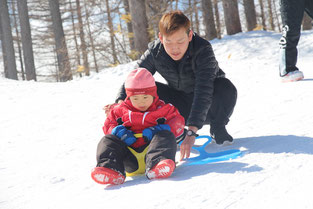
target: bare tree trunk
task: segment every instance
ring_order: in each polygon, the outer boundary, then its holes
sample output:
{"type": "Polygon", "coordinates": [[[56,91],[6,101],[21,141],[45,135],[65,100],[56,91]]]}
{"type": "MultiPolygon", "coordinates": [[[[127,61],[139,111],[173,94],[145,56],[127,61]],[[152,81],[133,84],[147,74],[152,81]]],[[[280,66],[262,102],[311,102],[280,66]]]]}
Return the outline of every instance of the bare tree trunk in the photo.
{"type": "Polygon", "coordinates": [[[84,7],[86,14],[86,18],[88,33],[91,45],[93,57],[94,60],[95,70],[98,74],[99,71],[96,57],[95,50],[94,41],[92,35],[90,27],[89,18],[89,12],[87,8],[86,3],[87,3],[86,0],[84,0],[84,6],[86,7],[84,7]]]}
{"type": "Polygon", "coordinates": [[[306,30],[311,30],[312,28],[312,20],[309,15],[305,12],[304,14],[302,26],[304,27],[301,29],[306,30]]]}
{"type": "Polygon", "coordinates": [[[52,18],[53,29],[55,38],[56,51],[57,55],[58,65],[60,76],[60,81],[63,82],[67,81],[72,79],[72,72],[71,72],[69,59],[68,52],[65,39],[64,31],[63,29],[61,16],[59,6],[59,0],[49,0],[49,6],[52,18]]]}
{"type": "Polygon", "coordinates": [[[224,16],[227,33],[228,35],[232,35],[237,33],[242,32],[241,27],[240,19],[239,17],[238,4],[237,0],[223,0],[224,16]]]}
{"type": "Polygon", "coordinates": [[[211,0],[202,0],[203,22],[204,20],[205,30],[205,35],[206,39],[211,40],[215,38],[217,38],[217,33],[214,18],[213,13],[213,9],[211,0]]]}
{"type": "Polygon", "coordinates": [[[90,75],[89,63],[88,58],[87,46],[86,45],[84,32],[83,27],[82,15],[81,14],[80,0],[76,0],[77,12],[78,19],[79,23],[79,28],[80,34],[79,32],[81,44],[81,49],[83,57],[83,61],[84,65],[85,75],[88,76],[90,75]]]}
{"type": "Polygon", "coordinates": [[[269,19],[270,24],[272,32],[273,31],[275,30],[274,18],[273,17],[272,4],[271,0],[268,0],[268,5],[269,19]]]}
{"type": "MultiPolygon", "coordinates": [[[[133,31],[132,24],[131,20],[129,21],[127,21],[128,39],[129,37],[130,48],[131,50],[135,50],[134,40],[133,35],[133,31]]],[[[124,7],[126,15],[129,15],[130,13],[129,4],[128,0],[123,0],[124,7]]]]}
{"type": "Polygon", "coordinates": [[[176,0],[175,10],[178,10],[178,4],[179,0],[176,0]]]}
{"type": "Polygon", "coordinates": [[[220,39],[221,39],[221,29],[220,18],[218,6],[218,0],[213,0],[214,10],[215,18],[216,22],[216,26],[217,38],[220,39]]]}
{"type": "Polygon", "coordinates": [[[70,8],[71,12],[71,19],[73,31],[74,37],[75,46],[76,50],[76,57],[77,65],[81,65],[80,49],[79,48],[77,37],[75,22],[74,17],[74,10],[72,5],[72,1],[70,0],[69,3],[70,8]]]}
{"type": "Polygon", "coordinates": [[[263,0],[259,0],[260,7],[261,13],[261,18],[262,22],[263,30],[267,30],[266,21],[264,11],[264,7],[263,0]]]}
{"type": "Polygon", "coordinates": [[[15,29],[16,39],[18,50],[19,59],[20,63],[21,70],[22,80],[25,80],[25,77],[24,66],[22,52],[21,45],[21,41],[19,33],[17,21],[16,14],[15,4],[16,3],[12,2],[12,6],[13,20],[14,24],[13,24],[15,29]]]}
{"type": "Polygon", "coordinates": [[[27,4],[27,0],[18,0],[17,2],[19,18],[21,30],[21,37],[23,49],[23,54],[25,67],[26,77],[27,80],[37,80],[36,77],[36,72],[33,53],[32,41],[30,25],[29,20],[28,9],[27,4]]]}
{"type": "Polygon", "coordinates": [[[188,0],[188,11],[191,24],[191,27],[194,31],[194,27],[193,14],[192,5],[191,0],[188,0]]]}
{"type": "Polygon", "coordinates": [[[136,57],[139,58],[141,53],[144,53],[148,46],[149,41],[148,24],[146,13],[145,2],[145,0],[129,0],[130,11],[132,19],[132,23],[134,34],[134,42],[137,55],[136,57]]]}
{"type": "Polygon", "coordinates": [[[276,6],[275,0],[273,0],[273,5],[275,13],[275,17],[277,22],[279,32],[281,32],[280,20],[278,16],[279,16],[277,13],[278,9],[277,11],[276,6]]]}
{"type": "Polygon", "coordinates": [[[7,60],[6,53],[5,55],[4,48],[5,48],[3,38],[2,25],[1,18],[1,14],[0,16],[0,35],[1,45],[2,51],[2,55],[4,66],[4,71],[5,75],[8,70],[7,69],[7,64],[5,63],[7,60]]]}
{"type": "Polygon", "coordinates": [[[194,9],[195,17],[196,33],[199,34],[200,34],[200,33],[199,26],[200,28],[199,24],[198,9],[198,4],[197,0],[194,0],[194,9]]]}
{"type": "Polygon", "coordinates": [[[256,14],[254,0],[243,0],[245,16],[246,17],[247,29],[248,31],[252,31],[257,25],[256,14]]]}
{"type": "Polygon", "coordinates": [[[109,31],[110,31],[111,47],[112,53],[114,64],[118,64],[119,62],[118,60],[116,51],[115,46],[114,35],[113,22],[111,17],[111,13],[110,9],[111,10],[109,5],[109,1],[107,0],[106,0],[106,4],[108,20],[109,31]]]}
{"type": "Polygon", "coordinates": [[[5,77],[11,79],[18,80],[17,73],[16,65],[14,48],[13,43],[12,32],[10,22],[9,12],[8,11],[7,0],[0,0],[0,17],[2,28],[2,32],[3,52],[5,60],[4,61],[5,77]]]}

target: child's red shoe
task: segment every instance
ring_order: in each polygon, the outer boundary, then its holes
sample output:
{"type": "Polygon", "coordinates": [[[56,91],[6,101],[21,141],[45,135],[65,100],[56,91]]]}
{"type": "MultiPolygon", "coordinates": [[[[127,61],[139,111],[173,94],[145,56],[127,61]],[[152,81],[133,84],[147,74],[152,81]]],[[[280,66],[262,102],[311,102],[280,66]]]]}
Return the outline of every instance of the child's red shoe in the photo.
{"type": "Polygon", "coordinates": [[[175,163],[174,161],[169,159],[166,159],[161,161],[157,164],[151,169],[148,171],[147,171],[146,175],[148,179],[155,179],[166,178],[170,176],[173,172],[175,168],[175,163]]]}
{"type": "Polygon", "coordinates": [[[124,183],[126,177],[116,171],[113,170],[105,167],[96,167],[92,170],[91,175],[92,179],[96,182],[100,184],[109,184],[118,185],[124,183]]]}

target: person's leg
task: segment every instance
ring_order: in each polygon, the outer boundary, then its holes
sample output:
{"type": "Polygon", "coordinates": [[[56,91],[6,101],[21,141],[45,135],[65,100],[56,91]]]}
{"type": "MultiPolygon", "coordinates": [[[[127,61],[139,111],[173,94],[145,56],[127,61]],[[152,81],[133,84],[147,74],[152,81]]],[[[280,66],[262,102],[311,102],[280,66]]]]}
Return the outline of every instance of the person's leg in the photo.
{"type": "Polygon", "coordinates": [[[96,167],[91,171],[91,176],[95,182],[102,184],[122,184],[125,179],[125,170],[123,162],[129,151],[126,144],[117,137],[111,134],[108,134],[102,138],[98,144],[97,149],[97,156],[96,154],[97,163],[96,167]]]}
{"type": "Polygon", "coordinates": [[[178,91],[172,88],[167,85],[162,83],[156,82],[157,88],[157,92],[159,96],[160,99],[167,103],[171,103],[173,105],[179,110],[180,113],[184,118],[186,122],[188,118],[190,113],[190,112],[193,99],[193,94],[187,94],[181,91],[178,91]]]}
{"type": "Polygon", "coordinates": [[[106,167],[117,171],[124,175],[125,175],[125,169],[123,163],[123,161],[125,157],[127,152],[128,152],[127,145],[117,137],[115,135],[109,134],[102,138],[98,144],[97,149],[97,153],[96,157],[97,161],[97,167],[106,167]]]}
{"type": "Polygon", "coordinates": [[[170,177],[175,168],[175,158],[177,147],[175,137],[173,133],[169,131],[161,131],[156,133],[151,142],[147,151],[146,158],[146,175],[149,179],[170,177]]]}
{"type": "Polygon", "coordinates": [[[237,99],[237,90],[230,80],[226,78],[217,78],[214,82],[214,90],[212,102],[211,106],[208,113],[207,118],[205,122],[206,124],[210,124],[211,128],[211,134],[215,139],[216,143],[222,144],[226,141],[231,142],[233,141],[232,137],[228,134],[225,127],[229,121],[229,119],[233,112],[237,99]]]}
{"type": "Polygon", "coordinates": [[[309,16],[313,19],[313,1],[311,0],[306,0],[305,5],[305,10],[309,16]]]}
{"type": "Polygon", "coordinates": [[[280,3],[281,16],[282,20],[283,28],[282,36],[279,43],[280,44],[279,61],[279,70],[281,78],[291,72],[298,71],[298,68],[296,67],[297,59],[298,54],[297,47],[300,37],[301,25],[304,13],[304,6],[305,0],[281,0],[280,3]]]}

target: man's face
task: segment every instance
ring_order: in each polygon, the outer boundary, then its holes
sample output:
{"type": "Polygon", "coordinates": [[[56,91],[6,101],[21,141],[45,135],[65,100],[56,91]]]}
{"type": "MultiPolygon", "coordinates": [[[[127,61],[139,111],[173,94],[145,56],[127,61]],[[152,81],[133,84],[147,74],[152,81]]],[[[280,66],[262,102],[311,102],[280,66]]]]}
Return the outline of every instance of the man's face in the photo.
{"type": "Polygon", "coordinates": [[[177,61],[181,59],[184,55],[188,48],[189,43],[192,39],[192,31],[190,30],[189,34],[187,34],[185,28],[180,28],[179,30],[170,35],[161,35],[159,32],[159,38],[165,49],[165,50],[170,57],[174,60],[177,61]]]}

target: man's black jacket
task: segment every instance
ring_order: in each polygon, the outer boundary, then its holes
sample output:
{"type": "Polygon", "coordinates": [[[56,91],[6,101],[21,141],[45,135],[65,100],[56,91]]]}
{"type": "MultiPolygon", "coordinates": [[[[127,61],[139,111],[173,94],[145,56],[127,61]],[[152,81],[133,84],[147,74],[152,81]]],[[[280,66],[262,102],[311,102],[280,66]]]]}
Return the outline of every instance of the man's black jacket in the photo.
{"type": "MultiPolygon", "coordinates": [[[[142,56],[138,62],[138,66],[145,68],[153,74],[157,72],[165,79],[170,87],[188,94],[193,93],[194,97],[190,114],[186,122],[186,126],[195,126],[201,129],[206,119],[208,111],[211,105],[214,87],[214,82],[215,78],[225,76],[224,72],[219,67],[210,43],[196,34],[194,34],[192,40],[189,44],[187,51],[180,61],[174,61],[166,52],[159,39],[150,43],[146,52],[142,56]]],[[[124,88],[122,87],[119,93],[116,102],[120,99],[124,99],[126,96],[124,88]]]]}

